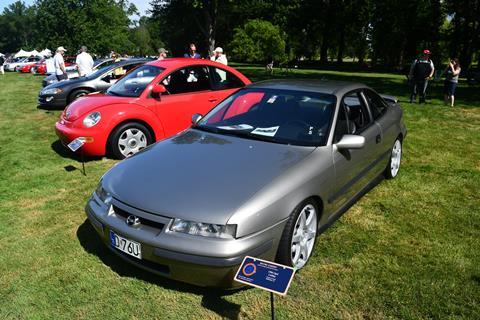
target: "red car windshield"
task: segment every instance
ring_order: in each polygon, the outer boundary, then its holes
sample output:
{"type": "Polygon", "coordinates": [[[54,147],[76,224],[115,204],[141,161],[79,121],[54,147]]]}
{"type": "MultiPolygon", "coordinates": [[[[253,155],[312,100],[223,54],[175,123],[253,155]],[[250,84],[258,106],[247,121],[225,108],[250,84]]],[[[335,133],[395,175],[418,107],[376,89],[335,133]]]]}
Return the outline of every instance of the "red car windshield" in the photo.
{"type": "Polygon", "coordinates": [[[252,139],[288,144],[308,146],[320,146],[326,144],[335,108],[336,100],[335,95],[291,90],[263,89],[244,89],[231,96],[222,102],[197,124],[196,128],[218,133],[241,136],[252,139]]]}
{"type": "Polygon", "coordinates": [[[131,97],[139,97],[144,90],[151,81],[165,69],[158,67],[150,65],[143,65],[133,70],[119,80],[111,87],[107,90],[107,94],[116,96],[131,97]]]}

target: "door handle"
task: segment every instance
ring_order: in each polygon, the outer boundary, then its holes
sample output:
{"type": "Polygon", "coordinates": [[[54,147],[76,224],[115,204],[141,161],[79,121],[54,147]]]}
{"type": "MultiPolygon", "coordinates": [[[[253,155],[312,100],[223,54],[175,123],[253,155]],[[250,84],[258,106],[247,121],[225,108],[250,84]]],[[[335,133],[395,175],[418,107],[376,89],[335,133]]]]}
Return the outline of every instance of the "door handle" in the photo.
{"type": "Polygon", "coordinates": [[[376,136],[376,142],[377,144],[381,142],[381,135],[380,134],[376,136]]]}
{"type": "Polygon", "coordinates": [[[208,101],[211,102],[215,102],[219,99],[215,98],[209,98],[208,101]]]}

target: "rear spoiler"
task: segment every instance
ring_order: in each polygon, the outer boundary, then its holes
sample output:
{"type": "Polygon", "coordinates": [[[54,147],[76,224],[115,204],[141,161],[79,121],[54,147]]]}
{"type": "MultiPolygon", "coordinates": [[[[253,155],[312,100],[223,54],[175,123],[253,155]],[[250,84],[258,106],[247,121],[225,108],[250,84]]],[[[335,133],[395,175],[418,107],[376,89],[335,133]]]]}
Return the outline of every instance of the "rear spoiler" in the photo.
{"type": "Polygon", "coordinates": [[[392,104],[396,104],[398,103],[398,99],[394,96],[386,95],[381,94],[380,96],[385,100],[386,100],[387,103],[392,104]]]}

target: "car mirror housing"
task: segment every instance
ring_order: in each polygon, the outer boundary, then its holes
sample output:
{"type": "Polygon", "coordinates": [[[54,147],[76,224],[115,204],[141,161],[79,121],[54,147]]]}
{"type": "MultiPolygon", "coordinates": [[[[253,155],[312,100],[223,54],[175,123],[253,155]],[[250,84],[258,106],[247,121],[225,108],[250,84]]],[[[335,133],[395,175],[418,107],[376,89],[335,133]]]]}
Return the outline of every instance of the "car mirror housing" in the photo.
{"type": "Polygon", "coordinates": [[[157,84],[153,87],[152,92],[153,93],[159,95],[164,93],[167,92],[167,91],[164,85],[160,84],[157,84]]]}
{"type": "Polygon", "coordinates": [[[365,137],[358,135],[353,135],[345,134],[347,135],[343,135],[341,139],[334,145],[336,146],[338,150],[347,149],[360,149],[364,147],[365,143],[365,137]]]}
{"type": "Polygon", "coordinates": [[[201,114],[197,113],[196,113],[192,115],[191,121],[192,125],[196,125],[203,117],[201,114]]]}

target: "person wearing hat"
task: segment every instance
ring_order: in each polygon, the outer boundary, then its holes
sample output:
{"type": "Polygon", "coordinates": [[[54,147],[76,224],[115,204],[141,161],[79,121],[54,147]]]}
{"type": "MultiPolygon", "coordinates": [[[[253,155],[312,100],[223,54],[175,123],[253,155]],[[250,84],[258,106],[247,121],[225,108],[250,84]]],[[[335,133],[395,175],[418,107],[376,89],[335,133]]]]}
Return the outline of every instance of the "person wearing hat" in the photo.
{"type": "Polygon", "coordinates": [[[433,61],[429,58],[431,53],[428,49],[424,49],[421,57],[413,62],[410,69],[409,75],[409,79],[412,83],[412,91],[410,99],[410,103],[415,103],[417,94],[419,94],[419,103],[425,103],[425,99],[428,82],[433,76],[435,70],[434,67],[433,61]]]}
{"type": "Polygon", "coordinates": [[[54,57],[54,61],[55,74],[57,78],[58,81],[65,80],[69,79],[68,78],[65,67],[63,56],[66,51],[66,49],[62,46],[61,46],[57,48],[56,53],[54,57]]]}
{"type": "Polygon", "coordinates": [[[223,53],[223,49],[221,47],[217,47],[213,52],[213,55],[209,58],[213,61],[215,61],[221,63],[225,65],[228,65],[228,62],[226,57],[223,53]]]}
{"type": "Polygon", "coordinates": [[[159,57],[158,55],[158,60],[162,60],[166,58],[167,58],[168,51],[164,48],[160,48],[158,49],[159,57]]]}
{"type": "Polygon", "coordinates": [[[92,56],[87,52],[87,48],[86,46],[82,46],[79,51],[80,51],[76,58],[76,63],[78,72],[80,77],[89,75],[89,74],[93,72],[94,61],[93,60],[92,56]]]}

